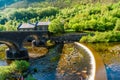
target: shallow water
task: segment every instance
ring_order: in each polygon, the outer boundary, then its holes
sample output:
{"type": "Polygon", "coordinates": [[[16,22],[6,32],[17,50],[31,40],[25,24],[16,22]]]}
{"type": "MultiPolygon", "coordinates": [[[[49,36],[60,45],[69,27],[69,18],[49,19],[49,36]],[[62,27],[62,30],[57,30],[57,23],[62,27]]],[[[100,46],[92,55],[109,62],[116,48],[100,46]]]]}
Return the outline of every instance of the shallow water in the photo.
{"type": "Polygon", "coordinates": [[[120,43],[95,43],[97,44],[93,43],[95,44],[86,44],[92,47],[101,57],[103,61],[106,68],[107,74],[107,79],[110,80],[120,80],[120,75],[119,77],[120,73],[120,43]]]}
{"type": "Polygon", "coordinates": [[[0,60],[0,66],[4,66],[7,65],[7,64],[5,60],[0,60]]]}
{"type": "MultiPolygon", "coordinates": [[[[38,80],[62,80],[62,78],[66,80],[68,80],[70,77],[70,80],[79,80],[83,78],[83,80],[86,78],[87,79],[89,75],[89,65],[85,65],[88,63],[87,59],[83,60],[82,64],[80,64],[82,60],[84,55],[79,53],[76,49],[73,44],[69,43],[71,44],[67,44],[63,45],[65,46],[63,53],[56,54],[56,50],[60,50],[56,48],[53,48],[54,51],[53,52],[50,50],[46,57],[40,58],[38,57],[45,55],[49,51],[45,48],[34,48],[27,46],[29,52],[31,57],[32,58],[30,62],[31,62],[31,70],[34,71],[34,69],[37,69],[37,72],[33,72],[29,73],[34,75],[32,76],[38,80]],[[81,73],[84,72],[86,73],[81,77],[81,73]],[[81,65],[82,67],[82,68],[80,67],[81,65]],[[52,53],[49,52],[51,51],[52,53]],[[54,56],[49,56],[52,55],[54,56]],[[60,60],[59,58],[60,56],[60,60]],[[67,58],[67,62],[66,60],[67,58]],[[75,54],[72,54],[73,53],[75,54]],[[47,64],[48,63],[50,64],[47,64]]],[[[107,73],[107,79],[110,80],[119,80],[120,78],[120,47],[120,43],[99,43],[95,44],[95,43],[93,44],[86,44],[89,46],[93,48],[100,56],[105,66],[107,73]]],[[[0,66],[3,66],[7,64],[5,60],[3,60],[5,56],[5,52],[4,51],[2,52],[1,50],[0,54],[3,57],[0,57],[0,66]]]]}

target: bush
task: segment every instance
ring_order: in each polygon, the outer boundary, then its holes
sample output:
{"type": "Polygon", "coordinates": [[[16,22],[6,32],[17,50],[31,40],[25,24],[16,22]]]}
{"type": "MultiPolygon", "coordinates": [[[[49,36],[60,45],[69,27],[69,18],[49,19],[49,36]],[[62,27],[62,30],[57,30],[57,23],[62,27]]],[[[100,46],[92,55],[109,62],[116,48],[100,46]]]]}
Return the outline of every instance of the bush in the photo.
{"type": "Polygon", "coordinates": [[[27,70],[30,65],[28,62],[22,60],[20,61],[15,61],[9,66],[13,66],[15,71],[20,72],[27,70]]]}
{"type": "Polygon", "coordinates": [[[0,25],[0,31],[5,31],[6,29],[4,25],[0,25]]]}
{"type": "Polygon", "coordinates": [[[10,72],[12,72],[12,69],[10,67],[6,66],[4,67],[0,67],[0,80],[4,80],[8,77],[10,77],[10,72]]]}
{"type": "Polygon", "coordinates": [[[101,32],[103,33],[99,32],[97,32],[96,31],[95,36],[90,36],[90,35],[82,37],[80,40],[80,42],[119,42],[120,40],[120,32],[117,32],[112,31],[108,32],[101,32]]]}
{"type": "Polygon", "coordinates": [[[0,17],[0,24],[4,25],[8,20],[8,19],[4,17],[0,17]]]}
{"type": "Polygon", "coordinates": [[[116,25],[114,29],[116,31],[120,31],[120,21],[119,18],[116,22],[116,25]]]}
{"type": "Polygon", "coordinates": [[[56,19],[54,20],[53,20],[49,26],[49,31],[55,33],[63,33],[64,31],[64,24],[60,19],[56,19]]]}
{"type": "Polygon", "coordinates": [[[112,11],[112,16],[115,17],[120,18],[120,9],[116,9],[112,11]]]}
{"type": "Polygon", "coordinates": [[[92,19],[88,21],[87,22],[86,30],[90,30],[93,31],[97,30],[96,26],[97,28],[97,21],[94,19],[92,19]]]}
{"type": "Polygon", "coordinates": [[[20,61],[15,61],[11,64],[8,66],[1,66],[0,69],[0,80],[6,80],[8,78],[12,78],[12,77],[13,73],[12,75],[13,72],[15,76],[16,73],[20,73],[19,74],[28,69],[29,65],[30,66],[28,62],[22,60],[20,61]]]}
{"type": "Polygon", "coordinates": [[[37,18],[41,19],[46,17],[55,16],[59,11],[59,9],[53,7],[50,7],[46,8],[42,8],[44,9],[39,8],[35,8],[21,9],[17,9],[19,10],[12,12],[13,13],[9,14],[9,18],[13,20],[16,19],[17,20],[21,20],[28,21],[30,19],[39,17],[37,18]]]}
{"type": "Polygon", "coordinates": [[[101,13],[101,9],[98,7],[91,7],[93,8],[89,10],[89,13],[90,15],[95,14],[101,13]]]}

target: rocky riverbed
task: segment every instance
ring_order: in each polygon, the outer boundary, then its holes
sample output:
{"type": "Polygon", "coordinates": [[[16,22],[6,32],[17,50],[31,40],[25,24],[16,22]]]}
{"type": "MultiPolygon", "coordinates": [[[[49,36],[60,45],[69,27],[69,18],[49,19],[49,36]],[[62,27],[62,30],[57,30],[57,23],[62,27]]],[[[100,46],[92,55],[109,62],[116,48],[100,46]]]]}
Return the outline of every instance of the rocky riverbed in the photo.
{"type": "Polygon", "coordinates": [[[46,55],[39,58],[34,59],[36,58],[30,59],[31,68],[30,66],[30,73],[28,74],[30,74],[37,80],[55,80],[56,76],[55,78],[56,74],[56,70],[57,66],[61,53],[63,45],[61,44],[62,45],[57,45],[54,47],[50,49],[49,50],[49,51],[46,55]]]}
{"type": "Polygon", "coordinates": [[[57,45],[54,47],[50,49],[49,49],[48,53],[44,56],[37,58],[30,59],[31,66],[30,69],[30,73],[28,73],[32,75],[32,77],[33,77],[37,80],[86,80],[88,77],[89,72],[88,71],[88,66],[85,64],[83,65],[84,62],[86,62],[86,60],[82,58],[85,57],[81,54],[80,53],[78,49],[77,51],[77,49],[73,43],[68,43],[70,44],[64,44],[64,47],[63,44],[59,45],[57,45]]]}
{"type": "MultiPolygon", "coordinates": [[[[86,80],[88,78],[89,74],[88,69],[90,68],[86,67],[86,64],[88,64],[88,62],[84,60],[88,60],[86,59],[88,58],[84,59],[85,55],[81,54],[81,52],[75,47],[73,43],[69,43],[67,44],[57,45],[49,49],[43,48],[37,47],[39,48],[31,48],[31,46],[30,45],[26,46],[24,46],[28,49],[30,57],[30,61],[31,67],[30,67],[28,72],[26,72],[26,74],[31,75],[36,79],[34,80],[86,80]],[[83,66],[82,68],[80,67],[83,66]],[[82,65],[81,63],[82,61],[82,65]]],[[[120,60],[120,56],[119,51],[120,53],[120,47],[119,43],[107,44],[109,43],[105,44],[106,43],[100,44],[94,44],[93,49],[95,49],[103,59],[103,61],[105,64],[107,72],[108,78],[110,80],[117,80],[119,78],[120,72],[120,68],[119,64],[120,60]]],[[[5,55],[4,51],[5,51],[3,46],[1,46],[0,55],[1,53],[0,60],[0,66],[6,65],[6,61],[4,61],[4,57],[5,55]]],[[[5,50],[7,47],[8,46],[5,46],[5,50]]],[[[31,79],[26,79],[29,80],[31,79]]]]}

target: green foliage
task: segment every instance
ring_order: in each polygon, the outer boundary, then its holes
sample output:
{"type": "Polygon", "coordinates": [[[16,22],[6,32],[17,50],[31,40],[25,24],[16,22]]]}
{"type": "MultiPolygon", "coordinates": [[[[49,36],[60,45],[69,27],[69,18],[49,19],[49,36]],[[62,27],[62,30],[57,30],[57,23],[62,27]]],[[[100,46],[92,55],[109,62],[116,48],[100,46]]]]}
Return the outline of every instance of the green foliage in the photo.
{"type": "Polygon", "coordinates": [[[120,31],[120,20],[119,18],[116,22],[116,25],[114,29],[116,31],[120,31]]]}
{"type": "Polygon", "coordinates": [[[95,14],[101,13],[101,11],[100,7],[91,7],[93,8],[89,10],[89,13],[90,15],[95,14]]]}
{"type": "Polygon", "coordinates": [[[82,37],[80,40],[80,42],[117,42],[118,41],[119,43],[120,39],[120,32],[117,32],[111,31],[109,32],[101,32],[103,33],[99,32],[96,32],[94,36],[90,36],[90,35],[82,37]]]}
{"type": "MultiPolygon", "coordinates": [[[[46,21],[50,20],[51,22],[51,24],[49,30],[52,32],[57,33],[61,33],[68,30],[73,30],[77,32],[80,31],[99,31],[97,32],[111,31],[115,28],[116,24],[116,22],[120,17],[120,2],[116,3],[108,4],[103,4],[99,1],[96,0],[95,3],[93,0],[91,1],[77,0],[71,1],[73,0],[43,0],[41,3],[39,0],[33,1],[35,0],[27,1],[29,0],[24,0],[22,4],[21,2],[21,5],[25,3],[24,2],[26,3],[27,7],[23,8],[20,8],[16,9],[16,8],[1,10],[0,15],[0,24],[1,24],[6,27],[1,27],[0,30],[16,30],[18,23],[23,22],[28,22],[34,23],[37,21],[46,21]],[[96,3],[97,2],[99,3],[96,3]]],[[[105,0],[104,2],[106,2],[105,0]]]]}
{"type": "Polygon", "coordinates": [[[86,29],[87,30],[95,30],[93,31],[97,30],[97,21],[94,19],[90,19],[92,20],[86,21],[87,22],[86,29]]]}
{"type": "Polygon", "coordinates": [[[112,12],[112,16],[115,17],[120,18],[120,8],[116,9],[115,8],[112,12]]]}
{"type": "Polygon", "coordinates": [[[12,74],[11,73],[15,72],[19,72],[19,73],[28,69],[29,65],[30,66],[28,62],[22,60],[20,61],[15,61],[11,64],[8,66],[1,66],[0,69],[0,80],[6,80],[7,78],[11,78],[12,76],[11,77],[12,74]]]}
{"type": "Polygon", "coordinates": [[[30,75],[28,75],[26,79],[25,77],[25,80],[37,80],[34,78],[30,75]]]}
{"type": "Polygon", "coordinates": [[[0,17],[0,24],[4,25],[8,20],[6,20],[8,19],[4,17],[0,17]]]}
{"type": "Polygon", "coordinates": [[[7,66],[3,67],[0,67],[0,80],[4,80],[8,77],[10,72],[11,72],[11,69],[7,66]]]}
{"type": "Polygon", "coordinates": [[[30,65],[28,62],[24,61],[20,60],[22,61],[15,61],[10,65],[15,68],[13,69],[18,72],[21,72],[27,70],[30,65]]]}
{"type": "Polygon", "coordinates": [[[34,8],[22,9],[18,10],[10,14],[9,17],[10,19],[15,20],[13,19],[20,20],[27,21],[34,18],[39,18],[39,19],[52,16],[54,16],[60,11],[56,8],[52,7],[47,7],[49,8],[45,8],[41,9],[42,8],[38,8],[32,9],[34,8]]]}
{"type": "Polygon", "coordinates": [[[6,29],[4,25],[0,25],[0,31],[5,31],[6,29]]]}
{"type": "Polygon", "coordinates": [[[77,31],[75,32],[79,31],[79,29],[80,25],[77,23],[73,25],[73,30],[77,31]]]}
{"type": "Polygon", "coordinates": [[[49,26],[49,31],[55,33],[59,33],[59,32],[63,33],[64,31],[64,22],[63,24],[62,20],[56,19],[54,20],[53,20],[49,26]]]}

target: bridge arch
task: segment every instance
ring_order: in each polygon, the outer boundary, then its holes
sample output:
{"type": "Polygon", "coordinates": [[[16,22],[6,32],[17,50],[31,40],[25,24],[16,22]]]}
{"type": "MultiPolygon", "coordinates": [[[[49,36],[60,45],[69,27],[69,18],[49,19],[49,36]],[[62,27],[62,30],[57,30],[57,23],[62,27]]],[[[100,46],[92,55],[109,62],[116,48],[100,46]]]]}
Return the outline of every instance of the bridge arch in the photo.
{"type": "Polygon", "coordinates": [[[40,37],[40,36],[36,34],[31,34],[33,35],[29,35],[24,38],[26,39],[23,39],[22,44],[23,46],[24,44],[24,42],[32,42],[32,46],[38,46],[36,47],[41,46],[45,45],[46,41],[47,43],[48,37],[44,36],[40,37]]]}
{"type": "Polygon", "coordinates": [[[8,31],[6,32],[0,32],[0,43],[6,44],[9,48],[9,50],[6,50],[6,55],[9,55],[8,58],[18,59],[17,58],[21,59],[19,58],[24,59],[22,58],[26,59],[24,58],[29,58],[27,49],[25,47],[24,49],[24,44],[23,43],[27,37],[32,36],[34,38],[35,42],[34,43],[39,46],[40,44],[41,46],[41,42],[42,42],[44,38],[43,39],[43,35],[47,35],[48,33],[48,31],[8,31]]]}
{"type": "Polygon", "coordinates": [[[29,35],[24,38],[22,42],[23,47],[24,45],[24,43],[27,42],[31,42],[32,46],[34,41],[35,44],[39,44],[40,40],[40,37],[38,35],[34,34],[33,35],[29,35]]]}
{"type": "Polygon", "coordinates": [[[14,53],[18,51],[19,51],[19,49],[18,45],[12,42],[12,41],[0,40],[0,43],[5,44],[7,47],[8,45],[9,50],[13,52],[14,53]]]}
{"type": "Polygon", "coordinates": [[[23,48],[20,48],[20,46],[18,44],[11,41],[5,40],[0,40],[0,43],[4,44],[9,48],[7,49],[6,50],[6,59],[11,59],[9,60],[14,59],[29,59],[28,53],[27,49],[23,48]]]}
{"type": "Polygon", "coordinates": [[[22,46],[24,43],[25,42],[32,42],[33,40],[38,41],[39,41],[39,36],[37,35],[29,35],[25,37],[22,42],[22,46]]]}
{"type": "Polygon", "coordinates": [[[35,40],[38,40],[39,38],[39,36],[37,35],[30,35],[26,36],[24,40],[23,41],[23,42],[26,41],[31,38],[35,40]]]}

